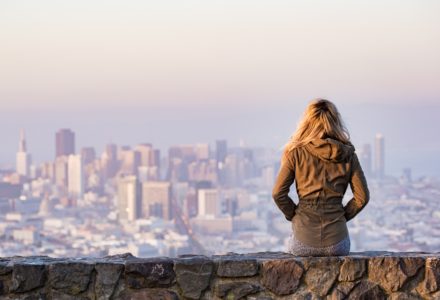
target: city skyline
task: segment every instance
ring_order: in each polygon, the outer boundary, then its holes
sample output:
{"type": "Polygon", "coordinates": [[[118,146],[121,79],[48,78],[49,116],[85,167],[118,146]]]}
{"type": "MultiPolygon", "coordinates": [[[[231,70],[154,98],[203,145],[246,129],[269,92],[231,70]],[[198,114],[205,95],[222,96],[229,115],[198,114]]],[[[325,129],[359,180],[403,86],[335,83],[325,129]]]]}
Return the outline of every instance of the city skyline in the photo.
{"type": "MultiPolygon", "coordinates": [[[[387,130],[381,130],[377,124],[380,121],[378,117],[378,122],[374,122],[365,135],[359,134],[359,131],[349,129],[353,141],[358,151],[362,150],[364,144],[374,144],[374,136],[379,132],[383,133],[387,138],[388,143],[386,152],[388,173],[396,175],[400,174],[404,168],[411,168],[415,176],[431,175],[439,177],[440,173],[436,163],[439,159],[436,152],[438,140],[428,140],[425,142],[432,144],[428,147],[422,145],[412,143],[417,139],[422,140],[426,140],[425,136],[430,130],[435,132],[435,127],[429,127],[418,135],[413,136],[409,140],[404,132],[400,137],[403,141],[406,148],[402,148],[402,142],[387,130]],[[420,155],[420,150],[429,150],[424,155],[420,155]],[[373,128],[379,129],[373,133],[373,128]],[[421,161],[423,164],[416,164],[421,161]]],[[[78,154],[80,149],[90,147],[98,153],[101,153],[107,145],[113,142],[121,146],[127,145],[132,146],[144,143],[152,143],[160,150],[165,151],[170,147],[177,144],[185,144],[208,143],[211,147],[215,147],[215,140],[223,138],[228,139],[229,145],[238,146],[243,142],[246,146],[279,149],[287,141],[288,135],[294,132],[283,128],[286,135],[285,141],[280,138],[276,139],[277,143],[264,143],[257,139],[246,139],[245,136],[240,138],[232,139],[222,136],[212,136],[208,139],[185,139],[186,132],[179,131],[180,137],[173,143],[174,137],[172,136],[166,138],[168,143],[155,142],[154,139],[142,138],[142,134],[135,132],[130,134],[136,138],[123,143],[124,137],[120,140],[116,139],[105,139],[101,138],[94,142],[94,139],[87,138],[91,143],[83,143],[89,132],[79,132],[75,127],[74,131],[78,137],[76,140],[78,154]]],[[[34,135],[32,130],[26,129],[28,152],[32,155],[32,159],[39,163],[50,160],[56,153],[54,145],[54,141],[48,141],[55,132],[55,128],[51,128],[49,135],[43,135],[37,130],[38,134],[34,135]]],[[[13,153],[17,152],[17,133],[11,147],[13,152],[5,155],[7,144],[2,149],[3,153],[0,166],[4,168],[7,167],[11,168],[14,164],[14,158],[13,153]],[[5,156],[10,159],[4,159],[5,156]]],[[[399,116],[398,110],[395,115],[390,115],[388,120],[390,127],[396,127],[397,132],[402,130],[402,124],[406,124],[405,115],[399,116]],[[397,122],[391,122],[392,118],[397,119],[397,122]]],[[[357,112],[354,116],[349,115],[345,122],[351,125],[356,121],[358,126],[370,118],[361,112],[357,112]]],[[[147,133],[152,135],[161,128],[155,128],[147,133]]],[[[431,116],[437,112],[431,110],[431,116]]],[[[381,112],[382,116],[386,116],[386,112],[381,112]]],[[[422,127],[426,124],[418,124],[422,127]]],[[[89,131],[93,131],[92,127],[89,131]]]]}
{"type": "MultiPolygon", "coordinates": [[[[189,153],[192,161],[192,154],[198,159],[209,161],[215,160],[217,165],[212,168],[219,170],[223,168],[229,153],[227,139],[215,139],[214,147],[209,143],[190,143],[174,144],[162,152],[149,142],[135,145],[119,145],[115,143],[107,143],[102,153],[97,153],[93,146],[82,147],[75,151],[76,133],[69,128],[62,128],[55,132],[55,150],[56,156],[54,161],[33,162],[31,154],[27,150],[27,145],[24,130],[20,130],[15,172],[24,178],[35,178],[37,170],[41,168],[45,169],[47,164],[53,163],[55,181],[67,187],[69,194],[78,197],[82,197],[85,189],[84,167],[88,164],[92,164],[100,160],[104,163],[104,174],[110,174],[115,175],[116,168],[120,168],[120,175],[136,174],[136,180],[146,181],[151,180],[161,180],[165,179],[180,180],[181,174],[173,174],[168,171],[174,167],[175,158],[179,160],[189,153]],[[168,169],[165,174],[160,172],[164,158],[168,169]]],[[[373,143],[365,143],[356,150],[366,177],[384,180],[386,176],[394,175],[386,171],[385,144],[385,137],[379,132],[375,135],[373,143]]],[[[273,183],[273,177],[276,172],[273,163],[270,168],[263,167],[261,171],[263,180],[269,188],[273,183]]],[[[403,167],[399,175],[411,178],[413,173],[412,167],[403,167]]],[[[241,140],[238,148],[251,152],[260,147],[253,147],[245,144],[241,140]]],[[[278,156],[283,149],[265,148],[273,151],[272,159],[277,163],[278,156]]],[[[218,177],[204,177],[204,179],[222,182],[222,176],[219,172],[218,177]]],[[[238,147],[229,145],[230,150],[238,147]]]]}
{"type": "MultiPolygon", "coordinates": [[[[251,249],[255,251],[280,250],[284,247],[290,227],[274,204],[271,193],[276,175],[280,169],[280,152],[273,149],[250,147],[243,143],[233,147],[224,139],[215,140],[215,148],[206,143],[176,144],[163,153],[152,143],[146,142],[130,145],[107,144],[103,152],[97,151],[92,147],[75,148],[77,135],[74,129],[65,128],[54,130],[52,146],[59,155],[43,163],[31,162],[24,130],[18,135],[17,170],[0,170],[0,239],[2,243],[0,251],[3,255],[19,254],[42,254],[58,256],[77,255],[101,256],[129,252],[142,257],[162,255],[174,256],[185,253],[222,253],[232,250],[242,252],[251,249]],[[242,235],[248,236],[244,241],[242,235]]],[[[437,202],[439,178],[413,176],[412,168],[406,168],[397,176],[388,173],[386,153],[388,148],[388,137],[377,132],[373,144],[364,144],[358,154],[367,179],[372,199],[362,214],[349,224],[353,251],[385,248],[400,251],[436,249],[439,241],[432,238],[432,233],[436,234],[440,211],[427,209],[437,202]],[[420,232],[415,231],[414,227],[426,228],[420,232]],[[377,235],[377,227],[382,229],[382,235],[377,235]],[[389,219],[389,211],[395,217],[389,219]]],[[[341,200],[345,205],[354,195],[350,187],[341,200]]],[[[298,195],[291,187],[292,200],[298,201],[298,195]]]]}

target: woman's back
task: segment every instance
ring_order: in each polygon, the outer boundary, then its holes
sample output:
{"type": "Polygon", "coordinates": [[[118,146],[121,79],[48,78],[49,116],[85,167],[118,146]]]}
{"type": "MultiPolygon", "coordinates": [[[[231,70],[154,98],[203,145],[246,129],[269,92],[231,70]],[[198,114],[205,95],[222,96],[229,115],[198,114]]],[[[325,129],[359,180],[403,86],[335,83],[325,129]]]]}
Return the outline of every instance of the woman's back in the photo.
{"type": "Polygon", "coordinates": [[[288,156],[292,165],[293,163],[296,176],[297,193],[300,199],[304,199],[315,198],[320,196],[324,198],[343,197],[348,185],[354,149],[352,145],[346,145],[334,139],[329,138],[325,139],[317,139],[302,147],[294,149],[288,156]]]}
{"type": "MultiPolygon", "coordinates": [[[[346,138],[344,141],[334,138],[324,132],[321,136],[307,139],[297,138],[295,146],[283,152],[280,169],[272,192],[273,200],[284,214],[286,219],[292,222],[292,228],[295,239],[307,246],[322,249],[335,245],[348,238],[348,231],[346,223],[362,210],[369,200],[369,192],[365,178],[353,145],[346,138]],[[297,206],[288,195],[290,187],[295,181],[299,202],[297,206]],[[353,197],[344,208],[342,200],[349,184],[353,192],[353,197]]],[[[324,114],[332,109],[337,113],[336,108],[331,106],[327,100],[321,100],[312,104],[310,110],[316,109],[315,115],[324,114]]],[[[314,124],[308,124],[310,118],[304,121],[303,131],[306,132],[313,125],[319,124],[316,120],[314,124]]]]}
{"type": "Polygon", "coordinates": [[[342,204],[342,199],[350,182],[352,188],[356,195],[353,208],[358,211],[368,202],[368,189],[364,189],[366,182],[359,164],[358,159],[351,144],[347,145],[330,138],[326,139],[317,139],[302,147],[296,148],[285,156],[285,168],[281,168],[279,175],[273,190],[274,198],[277,204],[281,205],[279,195],[283,193],[292,183],[287,178],[292,175],[296,180],[296,188],[299,200],[299,204],[295,211],[295,215],[292,220],[292,229],[297,239],[313,247],[325,247],[336,243],[343,239],[348,233],[346,225],[347,219],[353,218],[353,213],[346,213],[342,204]]]}

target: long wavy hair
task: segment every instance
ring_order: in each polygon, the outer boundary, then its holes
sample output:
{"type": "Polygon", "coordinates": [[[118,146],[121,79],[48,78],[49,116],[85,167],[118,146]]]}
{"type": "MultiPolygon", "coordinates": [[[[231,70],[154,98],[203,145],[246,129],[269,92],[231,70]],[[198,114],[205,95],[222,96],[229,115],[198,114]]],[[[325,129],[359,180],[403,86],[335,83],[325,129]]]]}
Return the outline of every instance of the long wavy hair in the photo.
{"type": "Polygon", "coordinates": [[[300,121],[296,130],[287,143],[283,147],[285,153],[291,152],[294,148],[304,146],[314,139],[327,138],[327,137],[335,139],[345,144],[350,144],[350,136],[348,131],[344,124],[340,114],[335,105],[331,101],[324,99],[318,98],[311,101],[305,111],[301,121],[300,121]]]}

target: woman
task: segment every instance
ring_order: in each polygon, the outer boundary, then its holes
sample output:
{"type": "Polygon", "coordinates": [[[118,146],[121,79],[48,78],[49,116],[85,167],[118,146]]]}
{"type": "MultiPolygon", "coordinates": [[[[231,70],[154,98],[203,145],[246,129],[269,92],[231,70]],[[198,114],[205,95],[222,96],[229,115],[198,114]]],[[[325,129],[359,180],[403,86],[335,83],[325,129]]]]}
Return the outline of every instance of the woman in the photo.
{"type": "Polygon", "coordinates": [[[289,253],[300,256],[317,256],[348,255],[350,251],[350,239],[346,223],[358,214],[369,201],[369,192],[365,177],[348,132],[335,105],[330,101],[323,99],[316,99],[309,104],[305,112],[304,116],[291,140],[285,145],[281,160],[281,166],[272,193],[273,199],[288,221],[291,221],[293,230],[289,243],[289,253]],[[290,187],[295,180],[299,201],[297,206],[288,195],[290,187]],[[345,207],[341,202],[349,183],[354,196],[345,207]]]}

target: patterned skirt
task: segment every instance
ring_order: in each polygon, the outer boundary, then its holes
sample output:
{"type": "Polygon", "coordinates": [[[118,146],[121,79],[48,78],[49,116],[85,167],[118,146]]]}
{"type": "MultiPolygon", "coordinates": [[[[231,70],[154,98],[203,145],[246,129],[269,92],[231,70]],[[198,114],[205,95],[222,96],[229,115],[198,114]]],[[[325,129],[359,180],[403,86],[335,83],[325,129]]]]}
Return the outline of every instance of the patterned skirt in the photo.
{"type": "Polygon", "coordinates": [[[324,247],[312,247],[304,244],[295,238],[293,234],[290,235],[288,246],[288,252],[296,256],[342,256],[349,255],[350,249],[350,238],[348,235],[342,240],[336,244],[324,247]]]}

